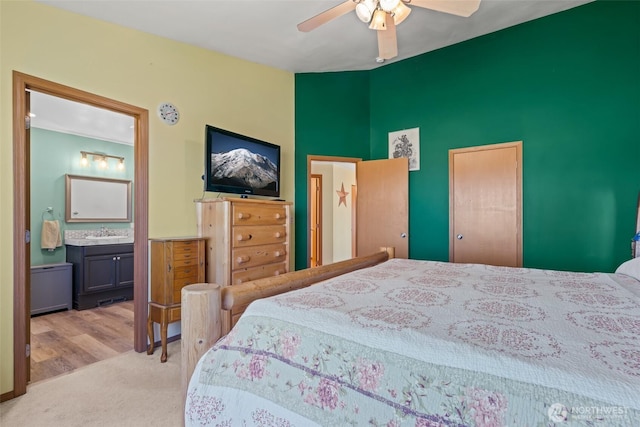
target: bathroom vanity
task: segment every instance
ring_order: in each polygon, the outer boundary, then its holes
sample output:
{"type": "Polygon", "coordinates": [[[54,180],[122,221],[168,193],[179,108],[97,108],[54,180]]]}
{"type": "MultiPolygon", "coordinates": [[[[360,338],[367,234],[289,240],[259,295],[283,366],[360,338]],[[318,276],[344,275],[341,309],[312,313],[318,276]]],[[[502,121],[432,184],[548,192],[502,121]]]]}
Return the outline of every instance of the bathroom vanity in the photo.
{"type": "Polygon", "coordinates": [[[66,245],[66,260],[73,264],[73,309],[82,310],[121,301],[133,299],[134,268],[134,254],[133,243],[99,244],[84,245],[80,242],[76,245],[66,245]]]}

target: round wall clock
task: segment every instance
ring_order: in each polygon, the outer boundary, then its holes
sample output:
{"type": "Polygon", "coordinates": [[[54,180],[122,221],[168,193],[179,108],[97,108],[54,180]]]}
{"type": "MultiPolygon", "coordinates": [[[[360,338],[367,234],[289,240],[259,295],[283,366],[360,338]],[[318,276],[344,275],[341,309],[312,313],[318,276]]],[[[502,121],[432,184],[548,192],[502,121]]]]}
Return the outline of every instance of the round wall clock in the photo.
{"type": "Polygon", "coordinates": [[[158,106],[158,115],[165,124],[171,125],[175,125],[179,120],[180,115],[178,109],[173,104],[169,103],[163,103],[158,106]]]}

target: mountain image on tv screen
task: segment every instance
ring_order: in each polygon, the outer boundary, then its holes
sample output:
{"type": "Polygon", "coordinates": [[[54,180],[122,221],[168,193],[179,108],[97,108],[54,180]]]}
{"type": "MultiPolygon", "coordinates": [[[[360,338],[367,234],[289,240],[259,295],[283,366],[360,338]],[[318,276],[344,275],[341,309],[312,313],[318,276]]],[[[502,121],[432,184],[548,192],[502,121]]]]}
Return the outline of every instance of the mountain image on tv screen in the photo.
{"type": "Polygon", "coordinates": [[[215,153],[211,154],[211,176],[213,184],[254,188],[255,189],[276,189],[277,185],[278,171],[276,165],[268,158],[260,154],[254,153],[244,148],[240,148],[222,153],[215,153]]]}

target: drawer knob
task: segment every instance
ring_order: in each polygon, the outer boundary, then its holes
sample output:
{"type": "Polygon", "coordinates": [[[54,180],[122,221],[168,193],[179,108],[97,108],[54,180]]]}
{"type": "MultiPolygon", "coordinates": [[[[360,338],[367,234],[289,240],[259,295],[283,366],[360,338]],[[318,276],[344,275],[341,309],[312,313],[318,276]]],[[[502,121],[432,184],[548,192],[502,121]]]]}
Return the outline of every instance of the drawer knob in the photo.
{"type": "Polygon", "coordinates": [[[251,215],[250,213],[245,213],[241,212],[237,214],[238,219],[248,219],[252,216],[251,215]]]}
{"type": "Polygon", "coordinates": [[[236,260],[238,264],[246,263],[246,262],[250,261],[250,257],[246,255],[242,255],[244,256],[238,256],[236,260]]]}
{"type": "Polygon", "coordinates": [[[283,216],[279,213],[275,213],[274,215],[275,219],[281,219],[282,217],[283,216]]]}
{"type": "Polygon", "coordinates": [[[280,232],[275,232],[275,234],[274,234],[276,238],[280,238],[282,235],[282,233],[280,232]]]}
{"type": "Polygon", "coordinates": [[[274,252],[274,257],[280,257],[286,254],[284,253],[286,252],[277,251],[274,252]]]}
{"type": "Polygon", "coordinates": [[[240,234],[237,236],[237,240],[240,241],[246,240],[250,240],[252,239],[252,235],[251,234],[245,235],[240,234]]]}

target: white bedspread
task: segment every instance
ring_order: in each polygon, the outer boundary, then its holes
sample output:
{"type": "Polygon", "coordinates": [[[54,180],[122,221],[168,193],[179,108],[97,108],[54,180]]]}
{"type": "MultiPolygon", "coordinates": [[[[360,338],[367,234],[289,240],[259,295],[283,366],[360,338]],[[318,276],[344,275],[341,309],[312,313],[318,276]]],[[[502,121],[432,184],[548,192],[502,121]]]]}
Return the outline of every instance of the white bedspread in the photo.
{"type": "MultiPolygon", "coordinates": [[[[548,421],[547,408],[556,403],[575,412],[580,406],[616,413],[599,415],[600,419],[615,415],[620,426],[640,414],[640,298],[636,295],[640,283],[626,276],[598,273],[580,273],[394,259],[380,265],[348,274],[302,290],[255,302],[246,311],[236,328],[202,359],[191,383],[190,396],[220,394],[221,383],[211,378],[220,374],[219,366],[209,370],[224,350],[246,352],[260,349],[265,355],[272,351],[279,363],[304,367],[306,362],[302,347],[288,358],[285,347],[274,350],[272,341],[261,338],[257,331],[282,328],[327,342],[331,339],[349,348],[366,351],[368,361],[378,354],[397,355],[398,360],[411,360],[411,365],[423,364],[419,371],[437,367],[438,375],[449,378],[441,383],[454,382],[464,397],[454,396],[442,386],[438,388],[437,411],[431,407],[428,412],[441,424],[468,425],[469,420],[475,420],[474,425],[493,425],[478,423],[477,407],[444,411],[479,390],[475,378],[461,379],[461,372],[482,376],[482,393],[487,393],[504,424],[521,419],[548,421]],[[534,413],[525,414],[523,398],[542,400],[564,398],[572,402],[545,401],[534,413]],[[517,415],[509,405],[520,402],[517,415]],[[525,394],[521,384],[531,387],[525,394]],[[526,396],[515,396],[520,389],[526,396]]],[[[374,400],[388,400],[387,406],[394,407],[393,378],[384,378],[389,397],[377,387],[384,379],[376,377],[374,400]]],[[[371,390],[351,378],[332,373],[351,393],[372,394],[371,390]]],[[[305,410],[285,405],[286,399],[277,404],[285,413],[306,414],[305,410]]],[[[230,385],[237,393],[242,384],[230,385]]],[[[321,376],[323,371],[319,368],[312,375],[321,376]]],[[[252,393],[251,386],[239,393],[252,393]]],[[[319,420],[307,414],[309,422],[319,420]]],[[[188,400],[187,421],[191,420],[188,400]]],[[[415,403],[410,401],[408,408],[413,410],[415,403]]],[[[385,372],[395,372],[386,365],[385,372]]]]}

